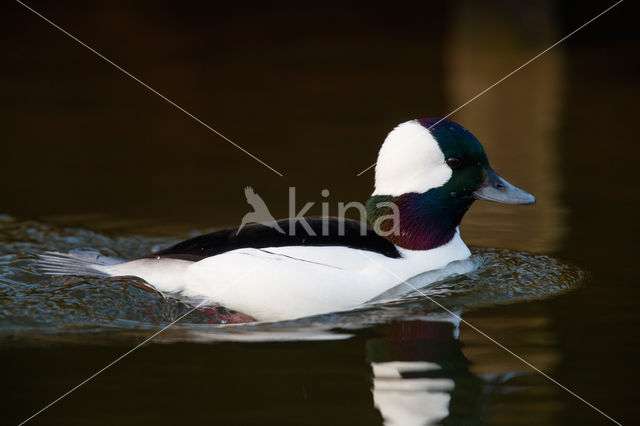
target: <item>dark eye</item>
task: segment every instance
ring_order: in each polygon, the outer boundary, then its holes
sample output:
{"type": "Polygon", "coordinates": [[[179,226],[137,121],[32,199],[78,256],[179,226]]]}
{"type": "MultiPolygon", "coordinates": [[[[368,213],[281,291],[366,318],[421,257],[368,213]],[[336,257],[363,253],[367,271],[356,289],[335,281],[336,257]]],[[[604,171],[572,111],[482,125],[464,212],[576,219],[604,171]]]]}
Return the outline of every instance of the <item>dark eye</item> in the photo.
{"type": "Polygon", "coordinates": [[[454,169],[458,168],[462,165],[462,161],[460,158],[454,157],[450,157],[446,159],[446,163],[450,168],[454,169]]]}

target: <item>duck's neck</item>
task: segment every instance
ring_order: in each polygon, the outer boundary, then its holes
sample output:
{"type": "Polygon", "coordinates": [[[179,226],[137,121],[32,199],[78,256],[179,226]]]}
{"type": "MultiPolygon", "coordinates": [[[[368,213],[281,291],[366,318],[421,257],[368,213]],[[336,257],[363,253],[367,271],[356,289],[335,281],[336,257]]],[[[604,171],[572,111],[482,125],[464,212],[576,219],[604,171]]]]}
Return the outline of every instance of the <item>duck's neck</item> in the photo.
{"type": "Polygon", "coordinates": [[[433,189],[424,193],[411,193],[398,196],[389,196],[377,195],[370,198],[367,202],[367,217],[370,224],[381,235],[400,247],[412,250],[429,250],[446,244],[452,240],[461,221],[463,216],[474,200],[467,198],[453,198],[450,192],[433,189]],[[394,204],[398,209],[391,208],[390,203],[394,204]],[[395,224],[391,218],[397,215],[395,224]]]}

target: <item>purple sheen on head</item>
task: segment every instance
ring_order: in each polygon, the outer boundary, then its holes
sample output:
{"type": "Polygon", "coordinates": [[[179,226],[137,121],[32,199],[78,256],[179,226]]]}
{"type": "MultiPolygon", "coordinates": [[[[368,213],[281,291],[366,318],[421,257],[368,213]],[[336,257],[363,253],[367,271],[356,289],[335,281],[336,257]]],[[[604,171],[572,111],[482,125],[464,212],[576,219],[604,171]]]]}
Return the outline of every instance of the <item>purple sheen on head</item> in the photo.
{"type": "Polygon", "coordinates": [[[417,120],[419,124],[426,128],[430,130],[431,127],[449,120],[447,120],[439,118],[422,118],[417,120]]]}

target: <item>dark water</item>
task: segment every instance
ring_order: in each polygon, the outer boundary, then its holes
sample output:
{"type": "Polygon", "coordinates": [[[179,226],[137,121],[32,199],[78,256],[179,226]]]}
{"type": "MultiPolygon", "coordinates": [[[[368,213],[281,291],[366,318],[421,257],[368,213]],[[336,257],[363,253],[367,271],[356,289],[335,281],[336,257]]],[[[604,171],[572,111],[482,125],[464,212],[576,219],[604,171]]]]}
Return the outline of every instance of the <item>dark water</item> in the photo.
{"type": "MultiPolygon", "coordinates": [[[[242,188],[252,184],[277,217],[287,216],[288,186],[297,187],[298,209],[308,201],[317,201],[310,214],[321,214],[320,201],[328,201],[333,210],[339,201],[365,200],[372,191],[373,172],[355,175],[373,162],[384,135],[397,123],[419,116],[443,116],[608,6],[604,3],[556,4],[552,2],[512,3],[433,2],[421,6],[277,7],[230,3],[210,5],[148,2],[87,4],[31,2],[32,6],[280,171],[282,178],[211,133],[20,6],[6,1],[2,7],[2,154],[0,212],[0,362],[3,380],[2,424],[18,424],[192,308],[191,302],[165,298],[135,280],[42,276],[34,265],[35,255],[46,250],[94,249],[108,255],[127,257],[145,254],[153,247],[216,228],[237,225],[247,209],[242,188]]],[[[417,295],[348,312],[277,323],[240,324],[240,315],[214,307],[197,310],[29,422],[36,424],[479,424],[608,424],[612,422],[486,337],[479,330],[623,424],[632,424],[639,414],[635,397],[638,345],[637,212],[640,202],[634,159],[638,157],[636,126],[639,65],[631,4],[624,3],[453,116],[482,140],[494,168],[539,199],[534,207],[511,207],[476,203],[462,223],[463,239],[473,246],[479,271],[440,282],[428,294],[451,313],[417,295]]]]}

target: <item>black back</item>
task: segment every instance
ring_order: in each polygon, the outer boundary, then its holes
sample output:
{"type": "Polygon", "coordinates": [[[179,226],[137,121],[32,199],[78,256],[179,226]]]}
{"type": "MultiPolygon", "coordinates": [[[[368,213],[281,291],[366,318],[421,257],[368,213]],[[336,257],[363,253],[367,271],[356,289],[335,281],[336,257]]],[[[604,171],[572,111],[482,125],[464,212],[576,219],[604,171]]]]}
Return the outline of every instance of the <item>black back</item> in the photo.
{"type": "Polygon", "coordinates": [[[336,218],[325,219],[328,232],[323,236],[323,218],[304,218],[316,235],[311,235],[298,220],[291,224],[288,218],[276,222],[284,232],[283,233],[269,226],[261,224],[251,224],[244,226],[236,236],[237,228],[221,230],[189,239],[162,250],[153,253],[145,258],[158,257],[197,261],[233,250],[244,248],[259,248],[294,246],[342,246],[376,252],[392,258],[402,257],[393,243],[375,233],[373,229],[367,226],[365,235],[361,235],[361,223],[356,221],[336,218]],[[340,235],[340,221],[344,221],[344,232],[340,235]],[[290,232],[290,225],[294,226],[294,233],[290,232]]]}

